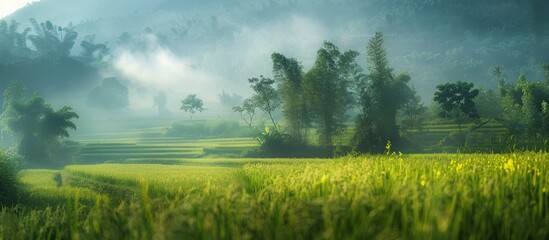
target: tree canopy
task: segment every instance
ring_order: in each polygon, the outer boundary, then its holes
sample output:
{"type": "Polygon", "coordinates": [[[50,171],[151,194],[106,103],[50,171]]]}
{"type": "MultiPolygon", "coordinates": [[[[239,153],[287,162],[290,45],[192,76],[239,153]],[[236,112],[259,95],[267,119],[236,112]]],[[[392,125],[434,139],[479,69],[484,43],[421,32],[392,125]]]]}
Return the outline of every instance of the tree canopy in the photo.
{"type": "Polygon", "coordinates": [[[281,101],[279,96],[276,90],[273,86],[275,80],[268,78],[266,78],[261,75],[259,78],[251,78],[247,80],[251,84],[250,86],[254,91],[254,95],[252,96],[253,102],[257,108],[268,114],[273,125],[277,126],[276,122],[273,116],[274,111],[280,107],[281,101]]]}
{"type": "Polygon", "coordinates": [[[351,83],[347,76],[348,71],[358,55],[358,52],[350,50],[342,54],[337,46],[329,42],[324,42],[322,46],[317,52],[315,63],[311,69],[305,74],[303,85],[307,106],[310,112],[312,121],[319,126],[319,141],[321,145],[331,147],[333,144],[332,136],[343,128],[348,117],[347,112],[352,102],[351,83]]]}
{"type": "Polygon", "coordinates": [[[473,100],[477,97],[479,93],[479,89],[474,89],[474,83],[459,81],[455,83],[449,83],[438,85],[435,94],[434,100],[441,104],[443,110],[440,115],[444,117],[454,118],[458,114],[464,114],[468,118],[478,118],[478,114],[473,100]]]}
{"type": "Polygon", "coordinates": [[[44,164],[55,162],[55,148],[59,148],[60,143],[58,139],[69,137],[69,129],[76,130],[76,126],[72,119],[78,119],[79,117],[70,106],[65,106],[56,111],[40,96],[36,94],[31,97],[23,97],[9,102],[9,107],[3,112],[2,117],[10,131],[18,135],[20,140],[17,146],[18,152],[28,160],[33,163],[44,164]]]}
{"type": "Polygon", "coordinates": [[[366,78],[361,78],[357,83],[361,113],[358,117],[354,139],[355,149],[361,151],[367,151],[380,152],[384,150],[385,144],[389,141],[394,143],[400,141],[396,117],[399,110],[414,97],[414,92],[408,85],[411,78],[408,74],[401,74],[395,77],[392,72],[392,68],[390,68],[384,43],[384,38],[382,32],[378,32],[369,41],[367,47],[367,53],[368,73],[366,78]]]}
{"type": "Polygon", "coordinates": [[[303,89],[303,66],[294,58],[289,58],[279,53],[273,53],[271,57],[273,64],[273,73],[275,81],[278,82],[278,89],[282,100],[282,106],[285,119],[289,129],[290,136],[299,142],[303,140],[304,129],[308,124],[308,115],[306,107],[305,96],[303,89]]]}
{"type": "Polygon", "coordinates": [[[252,128],[253,124],[253,120],[256,112],[256,108],[257,104],[255,103],[253,98],[245,98],[240,105],[236,106],[233,107],[233,111],[238,112],[243,120],[247,123],[250,128],[252,128]]]}
{"type": "Polygon", "coordinates": [[[458,122],[460,130],[461,132],[461,125],[465,119],[472,119],[479,118],[474,100],[479,94],[479,90],[474,88],[474,83],[458,81],[455,83],[450,83],[442,84],[437,86],[437,91],[435,92],[434,101],[441,104],[442,110],[440,113],[442,117],[454,119],[458,122]]]}
{"type": "Polygon", "coordinates": [[[101,81],[100,85],[92,89],[89,93],[87,99],[88,105],[110,111],[122,109],[128,107],[129,103],[129,90],[121,81],[116,78],[110,77],[112,78],[106,78],[101,81]]]}
{"type": "Polygon", "coordinates": [[[206,109],[203,108],[203,101],[199,98],[198,98],[196,94],[190,94],[183,100],[182,101],[182,105],[180,109],[184,111],[189,113],[190,115],[191,120],[193,119],[193,115],[197,112],[202,112],[206,109]]]}
{"type": "Polygon", "coordinates": [[[30,22],[33,28],[33,34],[28,37],[32,44],[43,57],[51,58],[55,59],[64,56],[68,56],[70,53],[70,51],[74,45],[78,34],[74,30],[74,26],[70,25],[67,27],[63,27],[55,26],[52,22],[48,21],[39,24],[34,18],[30,18],[30,22]]]}

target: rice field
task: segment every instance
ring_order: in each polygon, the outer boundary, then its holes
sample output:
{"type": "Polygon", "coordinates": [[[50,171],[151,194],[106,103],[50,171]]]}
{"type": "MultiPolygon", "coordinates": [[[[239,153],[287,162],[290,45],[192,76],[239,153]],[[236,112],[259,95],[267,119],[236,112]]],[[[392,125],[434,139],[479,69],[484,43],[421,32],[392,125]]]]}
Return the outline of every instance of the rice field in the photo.
{"type": "MultiPolygon", "coordinates": [[[[229,138],[190,139],[183,137],[168,137],[164,135],[170,127],[169,122],[149,119],[143,119],[126,122],[114,121],[96,122],[85,124],[73,138],[80,144],[80,153],[76,161],[81,164],[114,163],[145,164],[180,164],[185,162],[189,159],[220,157],[228,157],[239,158],[258,148],[258,142],[253,137],[229,138]]],[[[514,144],[505,138],[506,131],[500,123],[492,121],[470,134],[467,139],[468,144],[462,147],[454,146],[440,146],[440,142],[451,133],[458,131],[458,125],[450,121],[445,122],[435,122],[426,124],[421,131],[415,130],[404,133],[411,141],[410,151],[419,152],[468,152],[472,153],[479,152],[508,152],[514,150],[509,147],[514,144]]],[[[338,146],[349,146],[354,132],[353,128],[347,128],[341,134],[334,136],[334,144],[338,146]]],[[[181,125],[199,124],[216,126],[217,122],[177,122],[181,125]]],[[[310,144],[318,144],[315,131],[311,130],[309,138],[310,144]]],[[[474,125],[464,124],[462,127],[464,131],[474,125]]],[[[536,145],[534,142],[529,145],[536,145]]]]}
{"type": "Polygon", "coordinates": [[[16,210],[5,209],[0,212],[0,235],[5,239],[63,238],[82,239],[362,239],[548,239],[549,232],[549,154],[542,152],[524,152],[511,154],[437,154],[415,155],[397,154],[347,157],[335,159],[191,159],[181,165],[127,164],[72,165],[58,171],[30,170],[22,173],[23,181],[35,192],[49,192],[49,196],[58,197],[57,202],[44,210],[28,208],[16,210]]]}
{"type": "MultiPolygon", "coordinates": [[[[258,142],[252,137],[240,138],[218,138],[191,140],[179,137],[166,137],[162,135],[166,128],[154,126],[155,121],[135,121],[124,127],[120,125],[118,131],[111,129],[99,136],[90,129],[84,129],[85,134],[78,134],[75,140],[80,143],[80,153],[77,159],[77,163],[86,164],[95,163],[156,164],[168,164],[172,165],[185,163],[192,159],[219,157],[227,157],[240,158],[248,152],[258,148],[258,142]]],[[[419,146],[424,146],[424,149],[416,149],[420,152],[424,151],[433,152],[455,152],[459,150],[463,152],[473,152],[491,149],[497,152],[505,150],[507,144],[501,141],[503,132],[500,123],[489,123],[470,137],[468,141],[476,143],[465,147],[442,147],[437,144],[450,133],[457,130],[457,125],[448,123],[428,125],[420,132],[416,131],[409,133],[413,143],[419,146]]],[[[334,138],[334,145],[350,145],[353,129],[347,129],[341,135],[334,138]]],[[[311,143],[315,144],[316,137],[310,137],[311,143]]]]}
{"type": "Polygon", "coordinates": [[[214,155],[215,156],[240,155],[243,151],[257,148],[257,142],[251,138],[236,138],[216,139],[188,140],[177,138],[128,138],[126,139],[115,139],[84,141],[81,142],[82,146],[79,156],[79,161],[83,163],[97,163],[106,162],[129,163],[150,163],[177,164],[181,159],[196,158],[201,158],[214,155]]]}

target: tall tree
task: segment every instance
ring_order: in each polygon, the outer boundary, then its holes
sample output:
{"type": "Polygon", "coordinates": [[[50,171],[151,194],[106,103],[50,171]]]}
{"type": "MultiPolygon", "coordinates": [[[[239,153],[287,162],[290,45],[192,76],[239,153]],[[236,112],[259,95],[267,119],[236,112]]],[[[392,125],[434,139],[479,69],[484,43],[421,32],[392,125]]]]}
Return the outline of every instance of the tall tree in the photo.
{"type": "Polygon", "coordinates": [[[501,92],[504,91],[505,87],[505,79],[503,73],[503,66],[501,65],[495,65],[490,68],[490,74],[493,78],[493,79],[497,81],[498,85],[498,89],[500,92],[500,94],[504,94],[501,92]]]}
{"type": "Polygon", "coordinates": [[[530,81],[526,79],[524,75],[520,75],[517,84],[514,86],[508,86],[505,93],[502,97],[503,107],[503,115],[504,123],[510,134],[519,136],[525,134],[536,135],[540,129],[543,131],[545,125],[544,121],[547,110],[544,111],[544,105],[549,102],[549,85],[539,81],[530,81]]]}
{"type": "Polygon", "coordinates": [[[368,74],[364,81],[359,81],[357,84],[360,97],[361,113],[358,118],[356,130],[354,138],[355,149],[361,151],[371,151],[378,152],[383,151],[385,145],[387,141],[398,142],[399,138],[396,116],[399,109],[413,97],[413,92],[408,85],[411,78],[408,74],[401,74],[395,77],[392,73],[387,56],[386,50],[384,46],[384,40],[382,32],[378,32],[369,40],[367,50],[368,74]]]}
{"type": "Polygon", "coordinates": [[[304,130],[307,126],[307,114],[305,104],[303,89],[303,66],[294,58],[288,58],[281,54],[277,53],[273,53],[271,56],[273,63],[273,70],[274,78],[278,83],[278,89],[282,98],[283,110],[286,122],[288,125],[290,136],[298,142],[304,140],[304,130]]]}
{"type": "Polygon", "coordinates": [[[240,105],[233,107],[233,111],[238,112],[243,120],[247,123],[250,128],[254,127],[253,126],[253,120],[255,115],[256,107],[257,104],[254,103],[254,99],[252,98],[245,98],[240,105]]]}
{"type": "Polygon", "coordinates": [[[474,100],[479,94],[479,90],[474,88],[474,84],[472,83],[459,81],[455,83],[449,83],[438,85],[435,93],[434,100],[441,104],[442,109],[441,116],[443,117],[455,119],[459,126],[460,133],[462,123],[467,119],[472,119],[480,117],[477,112],[474,100]]]}
{"type": "Polygon", "coordinates": [[[7,124],[11,131],[21,136],[18,146],[18,152],[32,162],[39,163],[46,163],[55,161],[52,155],[51,146],[59,144],[59,139],[69,137],[68,129],[76,130],[76,126],[73,122],[73,119],[78,119],[79,117],[70,106],[65,106],[55,112],[50,105],[46,103],[44,99],[38,95],[31,97],[26,97],[17,101],[10,101],[9,112],[6,116],[7,124]]]}
{"type": "Polygon", "coordinates": [[[261,76],[258,78],[252,78],[248,79],[251,87],[255,92],[253,96],[253,102],[256,106],[258,108],[267,114],[275,127],[276,129],[277,125],[273,117],[273,113],[280,107],[280,98],[277,93],[277,92],[273,86],[275,80],[261,76]]]}
{"type": "Polygon", "coordinates": [[[427,107],[423,103],[414,88],[412,88],[413,95],[406,103],[402,105],[397,115],[397,122],[401,131],[408,131],[409,134],[413,130],[421,130],[426,119],[427,107]]]}
{"type": "Polygon", "coordinates": [[[78,35],[74,30],[74,26],[70,25],[64,28],[56,26],[49,21],[40,24],[33,18],[31,18],[30,21],[33,28],[34,35],[30,35],[28,38],[39,53],[44,57],[57,58],[64,56],[68,56],[73,46],[78,35]]]}
{"type": "Polygon", "coordinates": [[[193,120],[193,114],[195,114],[198,110],[198,112],[202,112],[206,109],[203,108],[203,101],[199,98],[198,98],[196,94],[190,94],[183,100],[182,101],[182,105],[180,109],[184,111],[189,113],[190,115],[191,120],[193,120]]]}
{"type": "Polygon", "coordinates": [[[332,136],[344,127],[349,107],[352,103],[352,96],[350,86],[349,72],[358,54],[356,51],[349,51],[342,54],[336,46],[329,42],[324,42],[322,46],[318,51],[315,63],[311,69],[305,74],[304,79],[303,86],[306,96],[307,106],[311,113],[313,121],[317,124],[319,131],[319,141],[321,145],[330,147],[333,145],[332,136]]]}

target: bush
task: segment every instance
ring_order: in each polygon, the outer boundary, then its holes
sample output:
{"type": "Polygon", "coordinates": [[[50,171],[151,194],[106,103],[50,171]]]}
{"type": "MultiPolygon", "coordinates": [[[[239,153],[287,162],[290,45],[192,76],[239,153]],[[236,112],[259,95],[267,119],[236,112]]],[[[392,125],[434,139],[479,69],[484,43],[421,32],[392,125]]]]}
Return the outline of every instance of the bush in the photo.
{"type": "Polygon", "coordinates": [[[285,150],[289,146],[288,142],[289,136],[281,132],[277,129],[272,130],[268,127],[266,127],[263,133],[258,134],[256,138],[260,145],[259,150],[264,153],[268,155],[275,154],[285,150]]]}
{"type": "MultiPolygon", "coordinates": [[[[244,153],[244,157],[259,158],[257,157],[278,158],[311,158],[332,157],[334,153],[331,148],[308,145],[300,141],[296,141],[289,135],[284,133],[277,128],[273,129],[265,127],[264,131],[256,135],[256,139],[260,145],[257,150],[249,151],[244,153]]],[[[347,149],[341,151],[349,151],[347,149]]]]}
{"type": "Polygon", "coordinates": [[[7,205],[12,205],[18,202],[20,194],[20,189],[21,185],[18,177],[17,172],[16,161],[15,163],[14,158],[0,151],[0,205],[4,206],[7,205]]]}

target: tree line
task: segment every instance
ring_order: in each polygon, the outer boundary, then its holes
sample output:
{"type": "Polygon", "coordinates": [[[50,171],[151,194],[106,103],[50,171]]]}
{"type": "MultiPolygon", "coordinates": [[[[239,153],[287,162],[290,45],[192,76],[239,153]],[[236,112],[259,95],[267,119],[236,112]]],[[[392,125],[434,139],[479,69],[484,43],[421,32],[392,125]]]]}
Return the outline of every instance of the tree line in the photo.
{"type": "MultiPolygon", "coordinates": [[[[310,137],[312,131],[316,132],[318,142],[322,147],[332,150],[334,146],[334,136],[341,135],[346,129],[354,129],[351,144],[352,150],[362,152],[383,152],[388,141],[399,148],[410,143],[400,134],[415,129],[421,130],[429,110],[438,117],[454,120],[459,127],[458,144],[464,145],[466,132],[462,131],[462,124],[473,123],[469,133],[492,121],[503,123],[510,136],[549,137],[549,64],[541,65],[547,77],[546,82],[527,81],[523,74],[515,85],[505,83],[502,66],[494,66],[491,70],[493,76],[500,83],[497,92],[475,88],[474,83],[461,81],[437,85],[430,110],[424,105],[410,82],[412,77],[406,73],[395,74],[389,63],[382,33],[378,32],[369,40],[366,51],[367,67],[365,71],[356,61],[360,53],[352,50],[342,52],[333,43],[325,42],[317,52],[317,56],[312,68],[305,72],[299,60],[275,52],[271,56],[273,67],[273,78],[261,77],[248,79],[254,94],[233,108],[251,128],[257,108],[266,114],[274,127],[261,133],[260,143],[269,143],[269,147],[281,149],[304,145],[311,141],[310,137]],[[273,117],[273,113],[281,109],[284,119],[283,128],[273,117]],[[350,112],[355,112],[354,124],[351,125],[350,112]]],[[[230,98],[229,94],[221,94],[223,98],[230,98]]]]}
{"type": "Polygon", "coordinates": [[[266,130],[264,136],[282,138],[277,141],[283,144],[297,145],[307,144],[312,130],[316,131],[319,145],[332,150],[334,143],[334,136],[343,132],[348,126],[351,109],[358,107],[360,111],[356,120],[353,140],[354,150],[380,152],[388,141],[398,142],[400,138],[396,121],[397,112],[408,102],[414,100],[419,101],[414,89],[409,86],[410,76],[405,73],[395,75],[388,62],[382,33],[378,32],[369,42],[367,49],[368,69],[366,73],[357,62],[359,52],[351,50],[343,52],[331,42],[324,42],[317,52],[317,56],[312,68],[305,72],[302,65],[297,59],[278,53],[272,53],[271,58],[273,65],[273,79],[262,76],[248,80],[254,93],[250,98],[244,99],[240,105],[233,108],[251,127],[256,108],[262,111],[269,117],[274,128],[266,130]],[[273,112],[281,108],[284,118],[284,129],[273,119],[273,112]]]}
{"type": "MultiPolygon", "coordinates": [[[[261,76],[248,79],[253,95],[246,99],[224,93],[219,96],[231,102],[242,102],[233,108],[251,128],[258,108],[269,117],[273,128],[266,128],[257,135],[264,151],[283,151],[289,148],[306,146],[312,142],[311,136],[316,136],[319,144],[330,152],[334,152],[334,136],[340,136],[347,130],[352,129],[351,149],[360,152],[383,152],[388,141],[398,147],[407,145],[406,139],[401,136],[403,131],[422,128],[427,110],[411,83],[411,76],[406,73],[395,73],[388,60],[382,32],[377,32],[368,42],[366,50],[367,68],[363,69],[357,61],[360,53],[352,50],[342,51],[332,43],[324,42],[318,51],[314,65],[306,71],[297,59],[276,52],[271,55],[273,67],[272,78],[261,76]],[[284,117],[284,125],[279,124],[274,114],[280,109],[284,117]]],[[[474,84],[467,82],[448,83],[437,86],[432,105],[441,109],[437,112],[441,117],[454,119],[461,129],[461,124],[483,117],[502,122],[512,136],[538,136],[547,137],[549,133],[549,64],[543,64],[546,77],[544,82],[529,81],[522,75],[514,86],[506,82],[502,66],[494,66],[490,71],[499,84],[497,93],[475,89],[474,84]]],[[[48,161],[62,152],[61,138],[68,137],[68,130],[77,128],[72,121],[79,117],[68,105],[56,111],[39,95],[26,96],[24,88],[14,81],[5,89],[3,103],[2,124],[17,136],[19,154],[28,159],[48,161]]],[[[75,33],[68,28],[59,28],[48,22],[39,24],[34,21],[36,35],[28,36],[39,52],[54,59],[66,55],[74,43],[75,33]]],[[[103,101],[91,101],[106,108],[122,108],[128,105],[128,89],[115,78],[106,78],[91,92],[103,101]],[[110,95],[120,98],[114,102],[110,95]]],[[[22,44],[21,39],[27,38],[28,30],[18,33],[16,22],[8,27],[0,24],[0,28],[14,34],[0,34],[0,36],[12,36],[9,41],[0,41],[11,43],[12,51],[22,44]]],[[[189,113],[192,119],[194,113],[204,111],[202,100],[192,94],[182,101],[181,109],[189,113]]],[[[160,114],[166,111],[166,94],[159,94],[154,100],[160,114]]],[[[3,54],[15,54],[4,50],[3,54]]]]}

